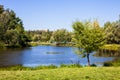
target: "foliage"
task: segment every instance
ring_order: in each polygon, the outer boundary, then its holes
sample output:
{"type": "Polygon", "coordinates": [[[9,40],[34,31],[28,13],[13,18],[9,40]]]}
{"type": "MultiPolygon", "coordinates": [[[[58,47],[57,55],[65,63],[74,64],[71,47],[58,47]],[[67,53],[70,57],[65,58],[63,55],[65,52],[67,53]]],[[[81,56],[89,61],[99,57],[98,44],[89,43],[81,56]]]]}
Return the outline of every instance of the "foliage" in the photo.
{"type": "Polygon", "coordinates": [[[120,45],[116,44],[108,44],[103,46],[99,49],[110,50],[119,51],[120,49],[120,45]]]}
{"type": "Polygon", "coordinates": [[[37,30],[35,31],[27,31],[27,32],[32,39],[31,40],[35,42],[49,42],[50,39],[52,35],[52,31],[46,30],[37,30]]]}
{"type": "Polygon", "coordinates": [[[112,22],[106,22],[104,25],[104,30],[106,35],[106,39],[108,44],[120,44],[120,21],[118,21],[114,22],[110,23],[112,22]]]}
{"type": "Polygon", "coordinates": [[[103,66],[104,66],[108,67],[113,66],[112,62],[104,62],[103,66]]]}
{"type": "Polygon", "coordinates": [[[118,67],[120,66],[120,59],[118,58],[117,58],[112,61],[104,62],[104,65],[102,65],[107,67],[109,66],[110,68],[111,66],[118,67]]]}
{"type": "Polygon", "coordinates": [[[22,20],[18,17],[16,17],[16,15],[13,10],[5,9],[4,8],[4,7],[0,5],[0,42],[1,42],[5,45],[3,46],[10,47],[16,46],[23,47],[27,45],[26,41],[27,43],[28,39],[28,38],[24,31],[23,24],[22,25],[22,20]]]}
{"type": "MultiPolygon", "coordinates": [[[[72,33],[68,31],[65,29],[59,29],[55,31],[43,30],[29,31],[27,31],[27,33],[30,37],[31,36],[32,39],[31,40],[33,44],[35,42],[40,43],[40,46],[42,42],[43,43],[46,45],[46,42],[48,44],[53,43],[57,42],[55,43],[60,43],[60,46],[71,46],[72,45],[71,42],[72,37],[72,33]]],[[[50,44],[53,45],[55,44],[50,44]]]]}
{"type": "Polygon", "coordinates": [[[71,42],[71,33],[69,32],[65,29],[59,29],[55,31],[54,31],[51,38],[51,42],[66,42],[64,43],[68,42],[71,42]]]}
{"type": "Polygon", "coordinates": [[[74,36],[73,40],[76,44],[76,45],[79,49],[80,53],[78,54],[84,54],[82,55],[87,56],[88,62],[89,67],[90,65],[89,54],[94,51],[95,51],[101,47],[103,44],[104,46],[105,41],[104,34],[103,30],[99,27],[99,25],[95,20],[93,23],[89,22],[84,22],[86,23],[78,22],[78,21],[74,23],[73,26],[74,32],[74,36]]]}
{"type": "Polygon", "coordinates": [[[52,69],[40,70],[30,71],[32,70],[28,71],[0,71],[0,80],[119,80],[120,78],[120,67],[86,67],[82,68],[64,68],[52,69]]]}

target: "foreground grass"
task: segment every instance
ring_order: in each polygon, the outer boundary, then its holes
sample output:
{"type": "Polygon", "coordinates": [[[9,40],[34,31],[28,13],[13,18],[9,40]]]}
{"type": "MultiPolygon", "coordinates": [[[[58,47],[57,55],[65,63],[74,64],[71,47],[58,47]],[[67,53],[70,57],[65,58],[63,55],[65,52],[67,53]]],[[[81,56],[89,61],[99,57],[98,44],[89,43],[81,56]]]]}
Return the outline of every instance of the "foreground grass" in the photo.
{"type": "Polygon", "coordinates": [[[0,80],[120,80],[120,67],[84,67],[82,68],[64,68],[48,69],[35,70],[19,71],[0,71],[0,80]]]}

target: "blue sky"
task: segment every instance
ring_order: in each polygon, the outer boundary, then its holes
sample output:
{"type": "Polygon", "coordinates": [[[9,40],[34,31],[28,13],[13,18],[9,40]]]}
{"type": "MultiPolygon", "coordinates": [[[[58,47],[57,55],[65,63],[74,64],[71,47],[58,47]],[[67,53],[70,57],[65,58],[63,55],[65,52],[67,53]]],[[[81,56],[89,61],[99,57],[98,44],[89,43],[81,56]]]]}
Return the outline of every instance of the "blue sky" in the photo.
{"type": "Polygon", "coordinates": [[[84,21],[89,20],[93,20],[97,19],[100,22],[101,26],[102,26],[104,22],[109,21],[115,21],[119,19],[120,9],[120,0],[0,0],[0,4],[4,5],[5,8],[8,8],[14,10],[17,16],[21,18],[23,22],[25,30],[36,30],[47,29],[54,30],[64,28],[68,30],[72,30],[72,23],[77,20],[84,21]]]}

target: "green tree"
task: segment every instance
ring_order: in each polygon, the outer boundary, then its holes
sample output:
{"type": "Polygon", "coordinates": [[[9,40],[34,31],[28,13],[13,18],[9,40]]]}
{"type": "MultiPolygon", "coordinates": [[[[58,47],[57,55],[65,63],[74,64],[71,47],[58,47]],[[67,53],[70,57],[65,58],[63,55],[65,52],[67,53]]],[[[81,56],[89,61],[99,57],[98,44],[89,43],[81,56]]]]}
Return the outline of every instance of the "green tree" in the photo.
{"type": "Polygon", "coordinates": [[[4,10],[3,5],[0,5],[0,14],[3,13],[4,10]]]}
{"type": "Polygon", "coordinates": [[[112,44],[113,42],[114,36],[113,32],[115,28],[113,27],[115,24],[116,23],[106,22],[104,25],[104,30],[106,37],[107,44],[112,44]]]}
{"type": "Polygon", "coordinates": [[[51,36],[52,41],[57,42],[71,42],[71,33],[69,32],[65,29],[59,29],[55,31],[54,30],[52,37],[51,36]]]}
{"type": "Polygon", "coordinates": [[[5,37],[4,41],[5,39],[4,43],[5,41],[6,46],[13,46],[18,45],[18,35],[19,35],[16,30],[7,30],[4,36],[5,36],[4,39],[5,37]]]}
{"type": "Polygon", "coordinates": [[[40,41],[45,42],[49,42],[52,34],[51,31],[47,30],[48,31],[44,31],[42,32],[40,41]]]}
{"type": "Polygon", "coordinates": [[[10,47],[11,46],[19,46],[23,47],[27,45],[28,38],[26,34],[25,33],[24,28],[22,22],[22,20],[18,17],[16,17],[16,15],[14,11],[13,10],[5,9],[4,8],[1,4],[0,6],[0,41],[1,43],[10,47]]]}
{"type": "Polygon", "coordinates": [[[120,21],[118,22],[116,22],[116,24],[113,30],[113,38],[114,36],[113,41],[115,44],[120,44],[120,21]]]}
{"type": "Polygon", "coordinates": [[[38,42],[36,41],[45,42],[49,42],[52,35],[52,31],[46,30],[37,30],[35,31],[27,31],[30,35],[32,37],[32,41],[38,42]]]}
{"type": "Polygon", "coordinates": [[[81,23],[83,22],[76,21],[78,22],[74,22],[72,26],[73,26],[74,31],[74,35],[73,40],[78,48],[79,52],[78,50],[78,54],[81,54],[87,57],[88,63],[89,67],[90,65],[90,61],[89,56],[91,52],[95,51],[101,47],[103,44],[104,46],[105,39],[103,30],[100,28],[98,22],[94,21],[93,23],[89,22],[81,23]]]}
{"type": "Polygon", "coordinates": [[[41,35],[35,34],[32,38],[33,41],[36,42],[41,40],[41,35]]]}
{"type": "Polygon", "coordinates": [[[106,36],[107,44],[120,44],[120,22],[118,21],[116,22],[111,22],[113,23],[109,22],[106,22],[104,25],[104,31],[106,36]]]}

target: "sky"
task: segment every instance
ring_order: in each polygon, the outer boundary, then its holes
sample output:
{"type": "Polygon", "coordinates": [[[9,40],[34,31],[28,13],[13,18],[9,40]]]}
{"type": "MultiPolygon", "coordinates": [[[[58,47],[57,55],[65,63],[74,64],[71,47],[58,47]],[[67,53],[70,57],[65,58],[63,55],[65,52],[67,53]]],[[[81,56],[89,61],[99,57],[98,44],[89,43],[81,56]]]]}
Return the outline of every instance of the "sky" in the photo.
{"type": "Polygon", "coordinates": [[[44,30],[48,29],[50,30],[63,29],[63,28],[71,31],[72,30],[72,26],[73,22],[78,21],[83,21],[83,22],[87,20],[98,20],[101,26],[103,26],[104,23],[108,21],[115,21],[119,19],[120,9],[120,0],[0,0],[0,5],[4,5],[4,7],[5,9],[10,8],[8,9],[14,10],[14,11],[19,18],[22,19],[24,26],[25,30],[44,30]]]}

